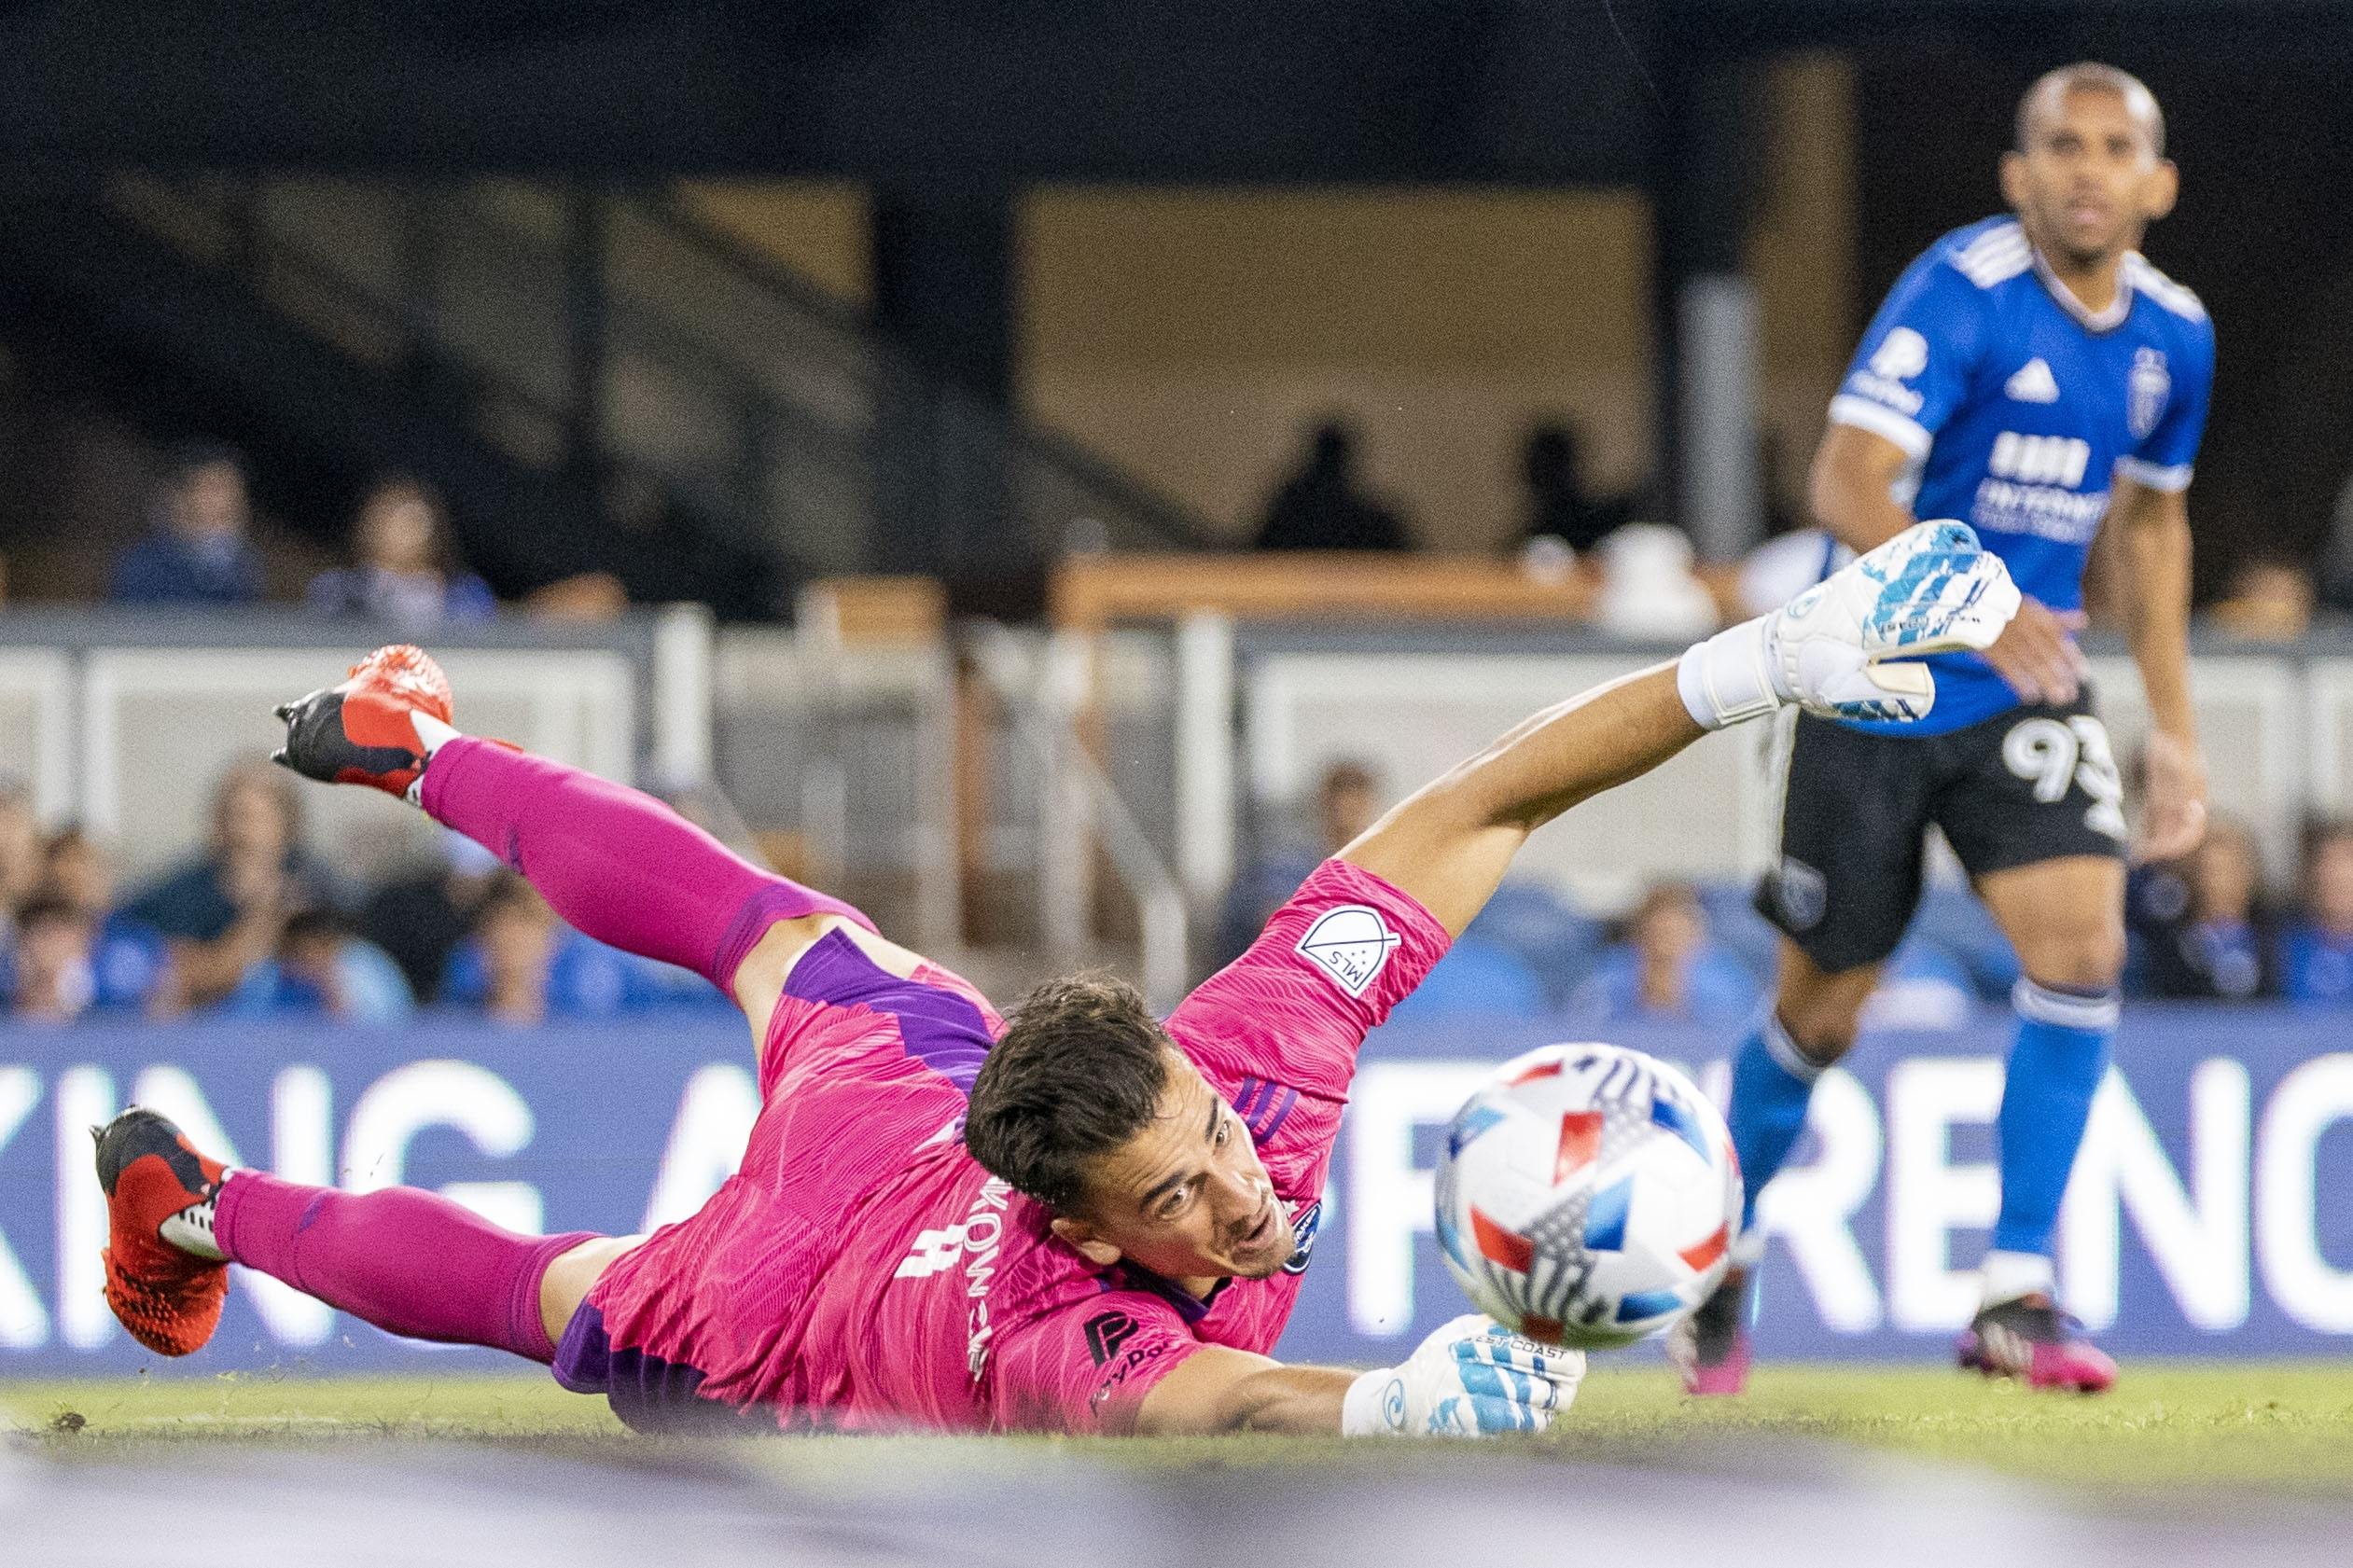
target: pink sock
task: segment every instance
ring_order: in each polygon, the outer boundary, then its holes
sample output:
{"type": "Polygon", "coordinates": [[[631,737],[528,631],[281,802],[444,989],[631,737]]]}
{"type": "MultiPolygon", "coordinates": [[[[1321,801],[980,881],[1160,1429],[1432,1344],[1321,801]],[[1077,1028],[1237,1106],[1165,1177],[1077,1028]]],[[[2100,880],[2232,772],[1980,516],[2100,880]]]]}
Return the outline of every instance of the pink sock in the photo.
{"type": "Polygon", "coordinates": [[[425,774],[420,799],[429,815],[473,839],[523,874],[563,919],[586,935],[609,945],[698,972],[727,992],[737,965],[773,923],[824,912],[839,913],[872,930],[872,923],[853,906],[748,864],[655,798],[574,769],[475,738],[460,737],[439,746],[425,774]]]}
{"type": "Polygon", "coordinates": [[[409,1187],[357,1194],[292,1183],[255,1172],[238,1170],[225,1183],[216,1204],[215,1241],[230,1259],[272,1276],[392,1333],[427,1340],[488,1346],[548,1364],[555,1353],[540,1311],[540,1285],[551,1261],[595,1233],[531,1237],[510,1233],[445,1198],[409,1187]]]}

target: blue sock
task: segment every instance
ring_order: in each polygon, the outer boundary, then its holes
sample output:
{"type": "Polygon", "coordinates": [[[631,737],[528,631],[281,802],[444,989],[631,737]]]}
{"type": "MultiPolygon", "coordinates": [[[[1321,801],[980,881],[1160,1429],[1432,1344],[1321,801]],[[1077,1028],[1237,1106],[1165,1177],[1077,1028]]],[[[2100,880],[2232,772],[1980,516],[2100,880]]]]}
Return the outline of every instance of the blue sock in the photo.
{"type": "Polygon", "coordinates": [[[2019,1022],[1998,1119],[2001,1205],[1992,1245],[1998,1252],[2047,1256],[2058,1210],[2085,1128],[2093,1098],[2105,1073],[2119,1012],[2118,993],[2112,989],[2092,991],[2046,986],[2021,978],[2012,993],[2019,1022]]]}
{"type": "Polygon", "coordinates": [[[1820,1069],[1799,1053],[1776,1017],[1769,1009],[1761,1023],[1741,1044],[1734,1058],[1729,1127],[1740,1164],[1745,1188],[1743,1232],[1753,1229],[1758,1196],[1784,1163],[1803,1128],[1810,1094],[1820,1069]]]}

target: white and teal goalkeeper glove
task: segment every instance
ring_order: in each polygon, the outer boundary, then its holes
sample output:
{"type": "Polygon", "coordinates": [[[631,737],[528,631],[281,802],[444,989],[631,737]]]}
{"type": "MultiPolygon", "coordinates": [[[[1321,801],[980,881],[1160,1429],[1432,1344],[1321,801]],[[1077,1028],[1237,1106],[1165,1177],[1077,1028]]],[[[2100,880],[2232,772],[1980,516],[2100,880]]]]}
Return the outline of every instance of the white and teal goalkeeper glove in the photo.
{"type": "Polygon", "coordinates": [[[1756,716],[1791,701],[1818,715],[1853,720],[1917,720],[1934,704],[1934,678],[1919,659],[1935,653],[1984,649],[2001,633],[2020,606],[2021,597],[2000,559],[1982,549],[1972,529],[1956,520],[1919,522],[1805,591],[1777,612],[1737,625],[1689,649],[1678,667],[1678,688],[1693,719],[1710,730],[1756,716]]]}
{"type": "Polygon", "coordinates": [[[1481,1436],[1546,1430],[1554,1417],[1571,1405],[1585,1370],[1584,1353],[1545,1344],[1512,1333],[1482,1313],[1459,1315],[1432,1333],[1398,1367],[1365,1373],[1351,1385],[1344,1395],[1342,1422],[1343,1436],[1481,1436]]]}

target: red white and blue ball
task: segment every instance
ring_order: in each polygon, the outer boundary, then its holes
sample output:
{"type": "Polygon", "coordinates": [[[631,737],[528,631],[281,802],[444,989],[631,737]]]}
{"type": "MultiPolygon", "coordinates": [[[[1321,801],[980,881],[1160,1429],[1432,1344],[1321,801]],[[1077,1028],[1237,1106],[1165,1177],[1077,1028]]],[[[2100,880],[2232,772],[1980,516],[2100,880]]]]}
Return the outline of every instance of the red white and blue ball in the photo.
{"type": "Polygon", "coordinates": [[[1436,1233],[1450,1269],[1477,1307],[1529,1338],[1588,1349],[1619,1347],[1666,1328],[1703,1300],[1724,1274],[1740,1222],[1742,1190],[1737,1163],[1722,1117],[1684,1073],[1644,1053],[1602,1043],[1549,1046],[1506,1063],[1450,1123],[1436,1176],[1436,1233]]]}

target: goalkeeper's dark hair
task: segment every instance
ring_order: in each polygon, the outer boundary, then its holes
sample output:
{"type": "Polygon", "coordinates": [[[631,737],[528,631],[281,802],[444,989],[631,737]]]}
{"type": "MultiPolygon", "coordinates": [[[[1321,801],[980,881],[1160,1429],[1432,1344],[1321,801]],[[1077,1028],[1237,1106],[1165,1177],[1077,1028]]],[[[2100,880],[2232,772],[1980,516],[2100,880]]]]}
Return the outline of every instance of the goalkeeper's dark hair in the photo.
{"type": "Polygon", "coordinates": [[[1088,1198],[1087,1169],[1093,1159],[1127,1143],[1152,1119],[1167,1084],[1169,1039],[1134,987],[1107,975],[1085,975],[1048,981],[1035,989],[1011,1013],[1007,1032],[986,1058],[972,1087],[964,1138],[970,1154],[993,1174],[1059,1213],[1079,1213],[1088,1198]]]}

